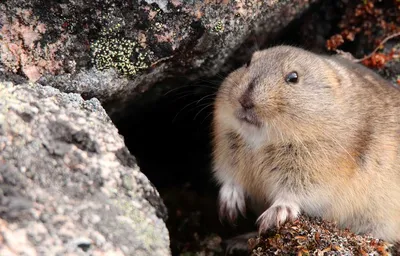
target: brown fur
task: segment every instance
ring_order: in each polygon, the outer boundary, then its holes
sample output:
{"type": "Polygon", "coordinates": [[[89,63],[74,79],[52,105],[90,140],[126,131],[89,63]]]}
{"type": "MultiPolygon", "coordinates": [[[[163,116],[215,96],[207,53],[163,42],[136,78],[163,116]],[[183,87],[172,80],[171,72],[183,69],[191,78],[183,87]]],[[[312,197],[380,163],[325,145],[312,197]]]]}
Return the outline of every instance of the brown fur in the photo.
{"type": "Polygon", "coordinates": [[[279,46],[255,53],[250,66],[240,68],[229,75],[222,84],[215,102],[213,129],[214,161],[214,174],[221,186],[228,180],[232,180],[245,191],[248,196],[256,201],[265,203],[264,211],[282,196],[300,207],[301,211],[307,214],[337,221],[339,225],[350,228],[356,233],[372,233],[374,236],[392,241],[400,241],[400,91],[382,78],[366,68],[341,58],[318,55],[293,47],[279,46]],[[260,127],[246,123],[236,118],[235,114],[241,107],[238,99],[244,95],[253,101],[255,118],[262,123],[260,127]],[[284,78],[290,71],[298,71],[299,80],[298,84],[287,84],[284,78]],[[249,83],[255,84],[249,92],[249,83]]]}

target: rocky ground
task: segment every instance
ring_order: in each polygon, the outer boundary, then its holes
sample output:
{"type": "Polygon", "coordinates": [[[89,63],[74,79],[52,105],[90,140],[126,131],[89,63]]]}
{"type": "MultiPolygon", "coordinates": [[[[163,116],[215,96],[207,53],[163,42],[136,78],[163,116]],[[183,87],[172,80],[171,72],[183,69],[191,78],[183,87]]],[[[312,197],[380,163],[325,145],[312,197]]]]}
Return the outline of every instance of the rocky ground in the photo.
{"type": "Polygon", "coordinates": [[[135,159],[126,147],[122,138],[97,99],[83,100],[79,94],[71,94],[62,93],[57,89],[36,84],[16,84],[2,81],[0,85],[0,239],[0,255],[169,255],[169,236],[164,222],[167,217],[167,211],[157,191],[149,181],[140,171],[135,159]]]}

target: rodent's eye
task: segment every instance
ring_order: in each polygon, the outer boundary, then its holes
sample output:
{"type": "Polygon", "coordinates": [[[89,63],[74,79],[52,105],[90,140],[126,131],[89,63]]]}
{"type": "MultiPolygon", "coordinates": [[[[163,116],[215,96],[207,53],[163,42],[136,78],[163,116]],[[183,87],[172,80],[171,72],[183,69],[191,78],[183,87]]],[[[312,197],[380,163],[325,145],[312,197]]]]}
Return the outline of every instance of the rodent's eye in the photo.
{"type": "Polygon", "coordinates": [[[286,77],[285,80],[287,83],[297,83],[298,81],[298,73],[295,71],[290,72],[286,77]]]}

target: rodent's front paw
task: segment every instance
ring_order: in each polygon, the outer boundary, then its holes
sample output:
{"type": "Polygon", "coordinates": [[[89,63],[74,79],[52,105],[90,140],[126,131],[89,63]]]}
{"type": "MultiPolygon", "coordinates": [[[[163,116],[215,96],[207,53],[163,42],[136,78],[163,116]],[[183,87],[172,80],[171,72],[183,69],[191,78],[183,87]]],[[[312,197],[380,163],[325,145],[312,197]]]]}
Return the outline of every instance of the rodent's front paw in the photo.
{"type": "Polygon", "coordinates": [[[299,207],[295,204],[281,204],[277,205],[273,205],[268,209],[261,215],[259,217],[257,220],[257,224],[259,225],[259,234],[263,233],[270,228],[274,227],[275,226],[279,228],[284,223],[289,220],[293,221],[297,218],[300,212],[300,211],[299,207]]]}
{"type": "Polygon", "coordinates": [[[221,188],[219,194],[219,216],[221,223],[223,219],[227,218],[230,223],[234,222],[238,216],[239,212],[245,217],[246,212],[245,195],[244,191],[240,186],[233,183],[225,183],[221,188]]]}

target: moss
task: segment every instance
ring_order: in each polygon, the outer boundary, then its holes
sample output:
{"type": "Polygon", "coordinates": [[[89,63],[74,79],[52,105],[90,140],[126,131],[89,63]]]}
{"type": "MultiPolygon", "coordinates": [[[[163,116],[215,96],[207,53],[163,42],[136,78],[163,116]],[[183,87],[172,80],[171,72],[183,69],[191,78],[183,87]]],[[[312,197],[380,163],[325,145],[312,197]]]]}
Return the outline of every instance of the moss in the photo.
{"type": "Polygon", "coordinates": [[[119,23],[107,29],[102,31],[100,38],[91,44],[92,55],[93,57],[93,62],[97,69],[102,70],[112,68],[116,69],[120,74],[131,76],[135,75],[142,70],[149,68],[149,51],[143,48],[134,40],[121,36],[121,31],[122,25],[119,23]]]}
{"type": "Polygon", "coordinates": [[[222,33],[224,30],[224,24],[220,21],[218,21],[214,27],[214,31],[218,33],[222,33]]]}

